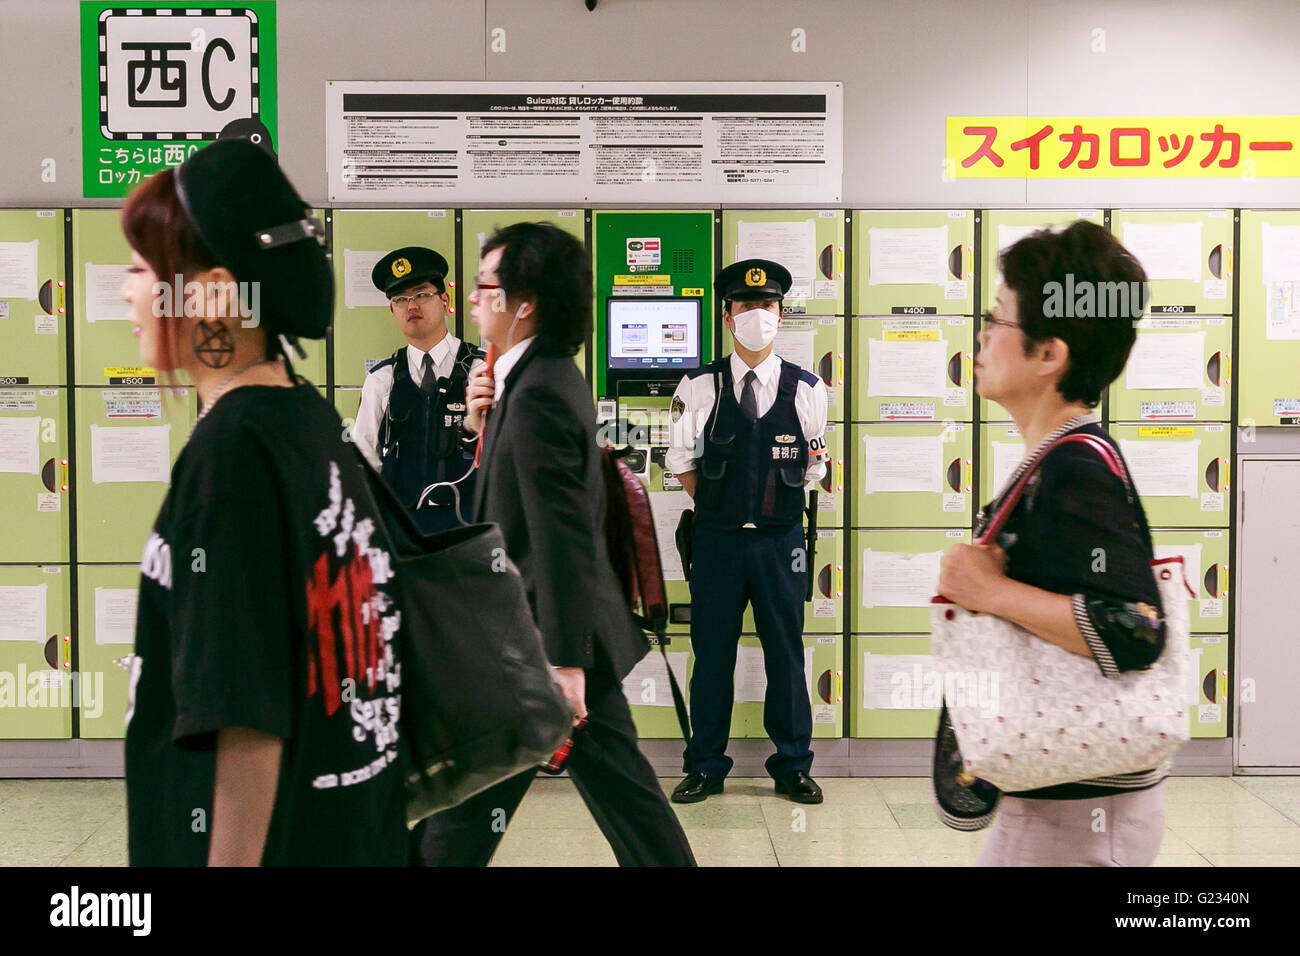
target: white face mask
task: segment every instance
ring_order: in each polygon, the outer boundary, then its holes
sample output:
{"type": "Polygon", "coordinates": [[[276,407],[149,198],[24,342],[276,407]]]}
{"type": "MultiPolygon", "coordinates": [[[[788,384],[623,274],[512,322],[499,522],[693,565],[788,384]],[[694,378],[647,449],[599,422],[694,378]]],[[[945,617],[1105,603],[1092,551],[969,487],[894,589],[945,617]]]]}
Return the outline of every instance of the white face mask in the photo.
{"type": "Polygon", "coordinates": [[[779,316],[766,309],[751,309],[733,317],[735,328],[734,336],[745,348],[756,352],[761,351],[772,343],[777,332],[779,316]]]}

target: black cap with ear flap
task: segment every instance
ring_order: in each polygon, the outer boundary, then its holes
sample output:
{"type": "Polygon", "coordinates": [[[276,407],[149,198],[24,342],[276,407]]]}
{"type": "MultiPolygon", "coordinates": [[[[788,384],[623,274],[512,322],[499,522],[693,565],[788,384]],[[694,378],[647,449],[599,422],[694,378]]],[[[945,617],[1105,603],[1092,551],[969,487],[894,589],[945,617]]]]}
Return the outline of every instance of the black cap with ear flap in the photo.
{"type": "Polygon", "coordinates": [[[322,339],[331,321],[333,306],[333,283],[326,251],[324,230],[278,166],[272,155],[246,139],[221,139],[196,152],[175,171],[176,192],[188,219],[217,259],[232,272],[239,283],[257,283],[244,305],[251,307],[258,322],[268,333],[322,339]]]}

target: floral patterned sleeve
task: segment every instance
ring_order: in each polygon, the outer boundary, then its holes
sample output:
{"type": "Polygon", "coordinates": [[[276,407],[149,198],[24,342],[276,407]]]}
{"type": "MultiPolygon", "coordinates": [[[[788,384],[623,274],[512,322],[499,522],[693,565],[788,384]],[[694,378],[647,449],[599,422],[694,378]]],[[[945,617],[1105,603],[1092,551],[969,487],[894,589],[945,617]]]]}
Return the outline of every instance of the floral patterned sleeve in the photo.
{"type": "Polygon", "coordinates": [[[1159,608],[1147,603],[1123,601],[1104,596],[1090,595],[1081,592],[1073,595],[1073,611],[1075,620],[1103,674],[1107,677],[1116,677],[1125,671],[1148,667],[1158,658],[1164,643],[1164,622],[1159,608]]]}

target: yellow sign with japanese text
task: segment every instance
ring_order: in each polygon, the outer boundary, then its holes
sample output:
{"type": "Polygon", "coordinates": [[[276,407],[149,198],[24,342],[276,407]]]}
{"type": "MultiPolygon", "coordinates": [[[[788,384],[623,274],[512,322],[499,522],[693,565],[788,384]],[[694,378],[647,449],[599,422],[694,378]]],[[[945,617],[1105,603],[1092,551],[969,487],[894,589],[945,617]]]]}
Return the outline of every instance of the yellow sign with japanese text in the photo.
{"type": "Polygon", "coordinates": [[[1156,178],[1257,178],[1300,177],[1300,116],[1041,117],[1008,116],[960,116],[947,118],[944,179],[986,178],[1073,179],[1156,178]]]}

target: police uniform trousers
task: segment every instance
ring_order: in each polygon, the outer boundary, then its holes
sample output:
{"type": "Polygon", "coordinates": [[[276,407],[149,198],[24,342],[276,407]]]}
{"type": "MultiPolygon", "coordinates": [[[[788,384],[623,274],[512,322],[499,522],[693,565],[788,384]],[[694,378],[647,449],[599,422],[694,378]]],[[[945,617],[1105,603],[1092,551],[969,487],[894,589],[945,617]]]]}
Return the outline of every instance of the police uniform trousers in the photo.
{"type": "Polygon", "coordinates": [[[764,728],[777,749],[766,761],[767,772],[775,779],[810,770],[812,725],[802,636],[808,577],[813,558],[804,553],[806,544],[800,524],[786,529],[723,529],[696,522],[690,571],[692,648],[695,658],[690,688],[692,743],[686,754],[685,769],[725,778],[734,763],[725,753],[730,728],[738,644],[746,605],[752,603],[757,631],[763,651],[767,685],[764,707],[764,728]]]}
{"type": "MultiPolygon", "coordinates": [[[[587,724],[573,735],[574,745],[565,767],[621,866],[695,866],[695,860],[686,837],[649,762],[639,750],[634,722],[620,682],[613,676],[597,644],[597,667],[586,671],[585,700],[588,711],[587,724]]],[[[411,864],[431,866],[487,866],[536,773],[532,768],[471,797],[462,804],[429,817],[412,831],[411,864]]]]}

